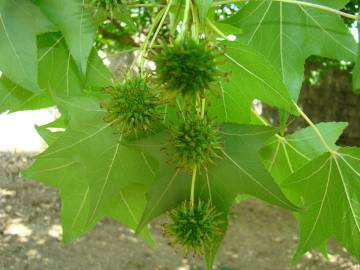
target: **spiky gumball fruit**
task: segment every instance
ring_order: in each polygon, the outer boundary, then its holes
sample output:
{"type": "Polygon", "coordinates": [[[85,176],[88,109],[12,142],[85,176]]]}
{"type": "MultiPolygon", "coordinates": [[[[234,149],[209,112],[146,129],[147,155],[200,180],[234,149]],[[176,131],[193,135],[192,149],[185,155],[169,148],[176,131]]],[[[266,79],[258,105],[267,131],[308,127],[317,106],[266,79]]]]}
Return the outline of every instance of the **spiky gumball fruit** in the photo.
{"type": "Polygon", "coordinates": [[[160,121],[161,115],[159,111],[160,99],[158,94],[154,93],[146,80],[141,77],[136,77],[124,81],[122,84],[114,88],[107,89],[107,91],[110,95],[111,99],[108,103],[104,103],[103,106],[107,109],[107,113],[104,119],[107,122],[112,123],[112,126],[120,133],[126,136],[136,135],[140,132],[148,133],[160,121]]]}
{"type": "Polygon", "coordinates": [[[200,170],[207,167],[212,164],[215,164],[215,159],[221,158],[221,154],[220,151],[223,145],[221,138],[220,131],[216,124],[206,118],[200,119],[191,119],[189,118],[177,128],[173,128],[172,133],[172,142],[170,145],[170,154],[177,164],[178,167],[190,171],[196,167],[200,170]]]}
{"type": "Polygon", "coordinates": [[[204,41],[200,41],[198,42],[190,38],[185,38],[177,42],[172,46],[165,47],[163,51],[154,55],[154,60],[156,64],[156,72],[158,79],[170,96],[175,96],[180,93],[186,97],[199,95],[204,97],[204,92],[206,89],[210,89],[212,84],[225,75],[219,71],[217,67],[217,61],[216,59],[220,54],[218,49],[209,45],[204,41]]]}
{"type": "Polygon", "coordinates": [[[206,246],[210,246],[218,239],[222,236],[224,232],[223,227],[224,223],[221,217],[222,214],[216,210],[216,208],[212,206],[210,202],[205,203],[200,200],[192,207],[189,201],[185,201],[175,209],[171,210],[169,214],[172,223],[164,225],[165,235],[171,239],[172,246],[180,245],[183,249],[185,257],[190,251],[195,255],[202,255],[206,246]]]}

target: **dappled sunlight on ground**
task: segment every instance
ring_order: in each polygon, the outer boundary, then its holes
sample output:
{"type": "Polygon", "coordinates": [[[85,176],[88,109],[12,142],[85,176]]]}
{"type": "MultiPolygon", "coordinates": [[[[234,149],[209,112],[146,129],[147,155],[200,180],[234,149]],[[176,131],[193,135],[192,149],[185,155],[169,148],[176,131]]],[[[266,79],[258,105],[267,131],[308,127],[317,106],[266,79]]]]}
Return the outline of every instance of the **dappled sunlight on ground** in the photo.
{"type": "Polygon", "coordinates": [[[28,241],[28,237],[32,234],[32,230],[27,227],[26,225],[22,224],[23,220],[20,218],[16,218],[14,219],[10,219],[5,227],[4,231],[3,232],[4,235],[8,235],[17,236],[19,242],[26,242],[28,241]]]}
{"type": "Polygon", "coordinates": [[[58,116],[58,111],[53,108],[49,109],[45,109],[33,111],[24,111],[8,114],[6,113],[0,114],[0,151],[7,151],[11,150],[22,151],[28,151],[33,152],[42,150],[46,146],[40,136],[36,133],[35,125],[43,125],[51,122],[55,120],[58,116]]]}
{"type": "Polygon", "coordinates": [[[57,224],[55,225],[53,225],[49,228],[48,233],[49,236],[57,239],[60,240],[62,239],[62,229],[61,225],[57,224]]]}

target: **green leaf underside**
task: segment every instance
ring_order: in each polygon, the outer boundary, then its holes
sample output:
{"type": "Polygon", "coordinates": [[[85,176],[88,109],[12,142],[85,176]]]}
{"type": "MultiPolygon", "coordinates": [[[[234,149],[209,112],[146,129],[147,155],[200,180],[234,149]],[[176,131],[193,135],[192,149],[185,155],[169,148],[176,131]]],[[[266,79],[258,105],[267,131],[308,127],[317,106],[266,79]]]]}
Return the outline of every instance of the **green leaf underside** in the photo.
{"type": "MultiPolygon", "coordinates": [[[[53,182],[54,175],[53,169],[65,167],[67,172],[71,173],[69,166],[73,164],[81,164],[86,170],[86,174],[82,180],[75,181],[75,178],[80,176],[66,175],[66,179],[61,182],[70,181],[68,185],[72,185],[76,187],[65,188],[64,195],[69,194],[70,190],[86,195],[86,200],[81,202],[86,205],[86,213],[81,212],[82,216],[82,223],[77,227],[90,229],[99,219],[108,216],[110,211],[118,221],[122,219],[124,223],[132,221],[132,227],[135,223],[134,216],[139,219],[145,202],[145,198],[139,201],[132,197],[127,198],[127,207],[123,201],[123,209],[137,209],[128,212],[125,217],[120,215],[121,211],[112,209],[114,201],[134,192],[124,193],[127,188],[135,185],[139,187],[148,187],[151,183],[154,174],[153,163],[144,155],[121,144],[109,124],[102,121],[105,113],[100,107],[97,100],[89,98],[76,98],[64,100],[62,105],[70,115],[69,127],[51,144],[47,150],[38,156],[34,165],[24,173],[27,177],[37,179],[49,185],[56,186],[53,182]],[[50,175],[41,176],[42,171],[51,171],[50,175]]],[[[80,232],[69,229],[76,237],[80,232]]],[[[63,172],[58,174],[62,176],[63,172]]],[[[71,200],[69,205],[71,209],[71,200]]]]}
{"type": "Polygon", "coordinates": [[[20,86],[27,89],[32,92],[37,93],[41,92],[38,82],[38,67],[37,58],[36,35],[48,31],[53,31],[54,29],[37,7],[30,0],[0,0],[0,7],[0,70],[11,80],[20,86]]]}
{"type": "MultiPolygon", "coordinates": [[[[210,167],[200,175],[199,185],[198,190],[206,191],[208,197],[214,198],[218,197],[217,203],[220,208],[226,211],[236,195],[244,193],[250,194],[269,202],[291,209],[296,210],[297,208],[287,200],[271,177],[266,171],[259,158],[257,151],[265,141],[267,139],[274,134],[275,130],[267,127],[251,126],[242,126],[234,124],[225,124],[223,127],[225,146],[223,150],[223,159],[218,161],[216,165],[210,167]]],[[[149,195],[149,200],[145,211],[142,220],[139,225],[139,230],[154,218],[174,207],[189,197],[190,191],[191,177],[175,167],[175,165],[170,165],[166,157],[164,157],[157,176],[149,195]]],[[[168,135],[164,131],[162,134],[154,136],[153,138],[144,140],[139,146],[146,152],[158,156],[162,154],[163,142],[168,135]]]]}
{"type": "Polygon", "coordinates": [[[339,240],[350,253],[360,259],[360,154],[360,148],[340,148],[336,156],[326,153],[310,162],[284,182],[284,188],[288,191],[289,195],[295,194],[295,197],[301,196],[305,211],[299,212],[300,228],[300,238],[297,251],[295,255],[295,261],[306,252],[322,244],[333,237],[339,240]]]}
{"type": "Polygon", "coordinates": [[[112,85],[112,74],[105,66],[95,50],[90,53],[86,77],[81,76],[71,55],[65,43],[63,35],[58,34],[45,34],[47,35],[42,35],[38,38],[39,54],[39,79],[41,87],[48,90],[52,96],[55,96],[64,98],[72,96],[79,96],[83,95],[84,88],[88,92],[112,85]]]}
{"type": "MultiPolygon", "coordinates": [[[[35,94],[25,89],[14,83],[4,76],[0,77],[0,112],[8,110],[12,112],[19,110],[38,109],[52,106],[65,98],[72,96],[82,96],[85,89],[90,92],[112,85],[111,74],[94,51],[90,55],[86,80],[82,80],[77,68],[65,44],[64,39],[60,34],[45,34],[38,37],[39,71],[39,83],[41,88],[45,90],[41,95],[35,94]]],[[[61,106],[59,106],[60,111],[65,114],[61,106]]]]}
{"type": "Polygon", "coordinates": [[[221,190],[229,196],[233,198],[239,194],[245,194],[252,195],[258,198],[273,204],[296,211],[298,208],[288,201],[270,175],[263,166],[259,155],[258,151],[267,139],[273,135],[276,130],[272,128],[259,126],[251,126],[231,124],[225,124],[223,127],[224,142],[225,146],[222,151],[223,159],[218,162],[215,166],[209,168],[208,172],[210,182],[214,190],[221,190]]]}
{"type": "MultiPolygon", "coordinates": [[[[222,155],[223,160],[217,160],[217,164],[201,172],[196,183],[196,195],[204,200],[211,200],[214,205],[226,216],[235,197],[239,194],[249,194],[271,203],[294,210],[299,209],[288,201],[270,175],[263,166],[257,151],[276,131],[275,129],[261,126],[251,126],[232,124],[225,124],[222,128],[222,132],[225,145],[222,155]]],[[[146,153],[155,157],[160,161],[159,172],[154,183],[149,192],[147,205],[138,227],[139,231],[153,219],[175,207],[185,200],[189,200],[191,183],[191,176],[184,173],[169,162],[169,158],[163,152],[169,135],[165,131],[150,138],[145,139],[132,145],[139,147],[146,153]]],[[[220,244],[220,243],[206,249],[206,260],[209,270],[213,262],[214,257],[220,244]]]]}
{"type": "Polygon", "coordinates": [[[32,92],[23,88],[17,84],[14,83],[10,80],[3,74],[0,78],[0,113],[8,111],[13,112],[26,107],[29,109],[33,109],[47,107],[51,106],[52,104],[51,100],[44,98],[39,99],[35,102],[30,103],[36,95],[32,92]]]}
{"type": "MultiPolygon", "coordinates": [[[[292,98],[296,100],[299,94],[304,72],[304,62],[310,55],[315,55],[342,60],[354,61],[357,54],[356,43],[351,33],[339,16],[313,8],[309,8],[299,5],[268,0],[264,1],[253,1],[248,3],[240,12],[229,19],[227,23],[239,27],[243,30],[242,34],[237,36],[237,40],[254,48],[268,58],[276,69],[281,75],[290,92],[292,98]]],[[[307,2],[314,2],[337,9],[341,9],[349,1],[345,0],[304,1],[307,2]]]]}
{"type": "Polygon", "coordinates": [[[296,110],[286,88],[277,72],[272,68],[270,63],[261,55],[248,46],[244,46],[237,42],[224,42],[226,52],[225,55],[226,64],[218,66],[222,71],[229,74],[229,79],[219,82],[220,92],[220,97],[214,98],[211,103],[210,113],[220,120],[227,122],[249,123],[251,115],[251,105],[254,99],[259,99],[264,102],[282,109],[294,114],[296,114],[296,110]]]}
{"type": "MultiPolygon", "coordinates": [[[[23,174],[25,177],[39,181],[45,184],[59,189],[62,205],[61,214],[61,218],[63,230],[63,239],[66,244],[82,235],[94,227],[99,219],[95,220],[91,223],[88,223],[88,217],[90,209],[90,192],[87,180],[84,166],[74,161],[68,159],[46,158],[42,159],[38,158],[30,169],[25,170],[23,174]]],[[[141,216],[145,203],[145,191],[143,186],[131,186],[119,192],[118,195],[113,197],[111,203],[111,208],[106,211],[106,215],[115,219],[133,229],[136,229],[137,221],[141,216]]],[[[140,235],[148,244],[154,244],[149,232],[146,227],[140,235]]]]}
{"type": "MultiPolygon", "coordinates": [[[[327,151],[324,147],[316,133],[310,126],[285,137],[274,137],[260,150],[260,154],[267,169],[278,183],[281,184],[283,180],[298,170],[307,163],[327,151]]],[[[337,140],[347,126],[347,123],[339,122],[340,123],[332,122],[327,123],[320,123],[316,125],[325,139],[329,146],[333,149],[337,148],[335,144],[337,140]]]]}
{"type": "Polygon", "coordinates": [[[36,0],[35,3],[42,11],[58,28],[63,34],[72,56],[73,56],[82,74],[86,74],[88,58],[92,49],[94,40],[95,40],[96,29],[90,12],[85,9],[85,0],[65,0],[61,1],[53,0],[36,0]]]}
{"type": "Polygon", "coordinates": [[[49,93],[56,100],[58,98],[64,98],[74,96],[79,96],[83,95],[84,89],[88,92],[94,91],[112,85],[112,76],[110,71],[105,67],[95,50],[92,51],[89,57],[87,72],[87,76],[83,79],[77,68],[73,59],[65,44],[63,36],[56,34],[50,35],[43,35],[39,37],[39,78],[40,84],[42,88],[47,89],[49,93]]]}
{"type": "Polygon", "coordinates": [[[63,130],[65,129],[65,124],[63,118],[60,117],[51,123],[41,126],[35,126],[36,129],[38,133],[46,143],[47,145],[51,145],[53,143],[63,134],[63,130]],[[48,129],[51,128],[64,129],[60,131],[59,130],[54,132],[48,129]]]}
{"type": "Polygon", "coordinates": [[[105,111],[100,109],[98,101],[90,98],[75,98],[64,101],[63,105],[69,113],[71,120],[67,129],[63,136],[48,148],[45,152],[40,155],[40,158],[64,158],[78,161],[86,166],[87,172],[87,177],[90,189],[89,194],[91,201],[90,206],[89,223],[104,216],[106,207],[107,208],[112,197],[117,195],[119,191],[131,184],[142,184],[147,186],[151,183],[154,172],[149,160],[142,154],[126,146],[122,145],[119,141],[119,136],[115,134],[109,123],[104,122],[105,111]]]}

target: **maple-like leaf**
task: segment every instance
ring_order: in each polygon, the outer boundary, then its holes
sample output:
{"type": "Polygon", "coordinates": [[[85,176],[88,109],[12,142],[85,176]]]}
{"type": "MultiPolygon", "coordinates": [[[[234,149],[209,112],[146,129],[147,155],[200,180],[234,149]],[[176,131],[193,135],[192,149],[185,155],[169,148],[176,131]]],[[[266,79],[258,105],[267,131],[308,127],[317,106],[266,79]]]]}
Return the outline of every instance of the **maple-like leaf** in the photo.
{"type": "MultiPolygon", "coordinates": [[[[354,38],[347,27],[339,16],[325,11],[300,5],[295,3],[287,3],[279,1],[265,0],[263,1],[251,1],[246,5],[236,14],[226,21],[228,23],[238,27],[243,30],[242,34],[237,36],[237,40],[254,48],[268,58],[276,69],[280,74],[288,88],[293,99],[297,99],[303,79],[304,69],[304,62],[310,55],[315,55],[342,60],[354,61],[357,55],[357,46],[354,38]]],[[[303,2],[309,2],[337,9],[342,9],[349,0],[303,0],[303,2]]]]}
{"type": "Polygon", "coordinates": [[[115,133],[110,123],[103,121],[106,111],[100,108],[98,100],[90,98],[74,98],[72,99],[64,100],[63,105],[70,116],[71,120],[65,133],[40,156],[40,158],[49,158],[53,157],[60,158],[70,158],[78,161],[86,166],[88,183],[89,182],[91,202],[91,210],[89,218],[89,222],[104,214],[103,212],[109,203],[112,196],[116,196],[120,190],[131,184],[139,184],[148,185],[152,182],[154,171],[151,163],[146,156],[124,145],[120,140],[120,136],[115,133]]]}
{"type": "MultiPolygon", "coordinates": [[[[287,136],[283,137],[279,135],[273,137],[269,141],[260,151],[261,156],[267,169],[279,184],[289,176],[298,170],[307,163],[327,151],[312,127],[307,127],[287,136]]],[[[347,126],[347,123],[339,122],[329,122],[327,123],[320,123],[316,125],[320,131],[328,145],[333,149],[337,149],[335,144],[337,140],[347,126]]]]}
{"type": "Polygon", "coordinates": [[[20,86],[27,89],[31,92],[36,93],[42,93],[38,83],[38,67],[37,58],[36,35],[46,32],[56,30],[53,26],[34,4],[29,0],[0,0],[0,70],[11,80],[20,86]]]}
{"type": "Polygon", "coordinates": [[[295,255],[296,260],[306,252],[321,245],[325,242],[334,237],[341,242],[346,249],[360,260],[360,148],[340,148],[336,154],[326,153],[319,157],[313,160],[287,179],[285,181],[283,185],[288,192],[290,197],[293,197],[302,202],[304,210],[298,213],[300,224],[300,238],[297,251],[295,255]]]}
{"type": "MultiPolygon", "coordinates": [[[[92,229],[100,219],[93,220],[90,224],[88,221],[88,217],[90,209],[90,203],[89,188],[86,176],[85,167],[80,163],[69,159],[57,158],[37,158],[33,165],[28,169],[23,172],[23,176],[31,179],[35,179],[49,186],[59,189],[61,201],[61,220],[63,231],[63,240],[66,244],[92,229]]],[[[112,197],[111,208],[107,210],[105,216],[113,218],[135,230],[145,205],[145,187],[136,185],[124,189],[118,192],[117,196],[112,197]]],[[[138,235],[150,244],[154,244],[147,227],[138,235]]]]}
{"type": "MultiPolygon", "coordinates": [[[[89,59],[87,74],[85,81],[79,73],[77,67],[66,46],[63,36],[57,33],[51,34],[45,34],[38,36],[38,48],[39,84],[43,91],[41,94],[35,94],[28,90],[13,82],[3,75],[0,79],[0,112],[7,111],[13,112],[19,110],[26,110],[43,108],[52,106],[58,102],[58,100],[72,96],[82,96],[85,92],[93,92],[104,87],[112,85],[112,76],[110,72],[104,65],[94,50],[89,59]]],[[[62,111],[61,105],[59,108],[62,111]]]]}
{"type": "Polygon", "coordinates": [[[87,62],[92,49],[96,34],[96,28],[91,14],[85,7],[86,0],[64,0],[60,1],[56,0],[35,0],[34,2],[41,10],[57,27],[63,34],[72,56],[73,56],[82,74],[85,75],[87,70],[87,62]]]}
{"type": "MultiPolygon", "coordinates": [[[[235,197],[240,194],[248,194],[277,205],[296,211],[298,208],[288,201],[278,186],[264,167],[257,152],[267,139],[273,135],[276,130],[272,128],[261,126],[252,126],[232,124],[223,124],[221,131],[225,147],[221,151],[222,159],[217,160],[216,165],[210,167],[202,172],[198,178],[196,185],[197,197],[203,200],[210,200],[224,215],[225,220],[231,205],[235,197]]],[[[191,181],[191,176],[177,168],[175,164],[169,162],[168,157],[164,150],[169,141],[169,135],[167,131],[163,131],[151,137],[135,143],[129,143],[130,146],[138,147],[148,154],[151,155],[160,162],[158,173],[155,181],[150,189],[147,204],[137,230],[141,231],[144,227],[148,223],[158,216],[174,208],[182,202],[190,198],[191,181]]],[[[206,258],[208,269],[211,269],[218,246],[219,245],[215,245],[206,249],[206,258]]]]}
{"type": "MultiPolygon", "coordinates": [[[[37,157],[34,165],[26,172],[28,177],[40,179],[41,167],[46,172],[70,164],[79,164],[84,167],[85,177],[74,182],[78,172],[67,175],[67,173],[71,173],[71,168],[66,168],[66,173],[58,173],[65,176],[66,187],[59,187],[64,191],[63,196],[70,196],[77,190],[83,199],[82,203],[86,205],[86,213],[81,211],[81,227],[89,228],[102,218],[107,216],[111,213],[120,213],[112,208],[116,199],[123,199],[124,194],[134,194],[135,192],[121,193],[129,187],[134,186],[143,187],[144,191],[153,181],[155,164],[143,154],[122,144],[109,123],[103,121],[106,111],[100,108],[98,100],[91,98],[63,99],[62,105],[69,114],[70,121],[65,132],[61,133],[58,139],[50,138],[50,145],[48,149],[37,157]],[[66,163],[62,165],[57,162],[66,163]]],[[[139,210],[145,199],[138,201],[131,197],[126,197],[128,206],[126,209],[135,209],[139,210]]],[[[79,206],[79,198],[71,197],[68,204],[70,209],[72,202],[79,206]]],[[[45,179],[48,184],[53,173],[45,179]]],[[[132,218],[134,227],[136,223],[132,218]]],[[[117,219],[122,220],[121,215],[117,219]]],[[[126,216],[124,220],[130,220],[126,216]]],[[[80,234],[76,230],[75,235],[80,234]]],[[[127,214],[132,212],[129,210],[127,214]]]]}
{"type": "Polygon", "coordinates": [[[219,65],[219,69],[223,72],[228,74],[228,78],[219,82],[219,97],[213,98],[211,102],[211,109],[210,113],[220,121],[228,122],[249,123],[251,115],[251,105],[254,99],[259,99],[264,102],[282,109],[290,113],[297,114],[297,111],[294,105],[286,87],[282,81],[281,77],[264,56],[260,54],[248,46],[243,45],[238,42],[223,42],[225,49],[224,58],[225,64],[219,65]]]}

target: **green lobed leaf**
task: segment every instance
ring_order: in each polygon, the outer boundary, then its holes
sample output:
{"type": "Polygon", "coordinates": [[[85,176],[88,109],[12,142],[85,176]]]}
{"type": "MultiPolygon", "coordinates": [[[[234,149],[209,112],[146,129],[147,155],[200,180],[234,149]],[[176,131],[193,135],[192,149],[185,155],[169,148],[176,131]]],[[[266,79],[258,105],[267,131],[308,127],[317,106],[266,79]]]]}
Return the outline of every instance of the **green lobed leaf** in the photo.
{"type": "MultiPolygon", "coordinates": [[[[117,220],[119,223],[127,225],[130,228],[135,230],[138,225],[146,204],[145,194],[147,190],[147,187],[140,185],[132,185],[119,192],[118,196],[114,197],[113,202],[109,206],[107,210],[107,215],[117,220]]],[[[155,243],[151,236],[150,232],[148,228],[144,228],[139,235],[144,241],[150,245],[154,245],[155,243]]]]}
{"type": "MultiPolygon", "coordinates": [[[[11,81],[3,75],[0,79],[0,112],[9,110],[11,112],[22,110],[36,109],[48,107],[58,104],[63,99],[72,96],[83,96],[84,92],[93,93],[98,93],[101,88],[112,85],[112,74],[104,65],[94,49],[90,55],[86,78],[82,79],[76,66],[67,48],[63,37],[57,33],[41,35],[38,37],[39,71],[39,83],[44,92],[40,94],[35,94],[23,88],[11,81]]],[[[66,113],[63,107],[59,106],[60,111],[66,116],[66,113]]]]}
{"type": "MultiPolygon", "coordinates": [[[[49,134],[48,127],[62,127],[64,123],[60,120],[38,128],[40,133],[50,146],[46,151],[38,156],[32,167],[24,171],[23,175],[59,189],[62,200],[62,222],[64,230],[64,241],[68,242],[88,231],[102,218],[109,216],[130,227],[135,229],[145,206],[145,191],[152,178],[152,173],[149,160],[144,156],[120,145],[117,138],[107,123],[103,122],[102,118],[104,113],[99,107],[99,103],[95,100],[78,98],[73,100],[66,101],[71,120],[69,126],[65,132],[56,132],[49,134]],[[111,171],[115,161],[107,159],[115,144],[117,147],[119,156],[113,174],[111,171]],[[82,151],[87,147],[90,151],[82,151]],[[93,145],[96,140],[98,147],[93,145]],[[100,127],[100,131],[93,131],[100,127]],[[105,169],[109,173],[104,173],[105,169]]],[[[140,236],[151,245],[154,243],[147,229],[141,232],[140,236]]]]}
{"type": "Polygon", "coordinates": [[[38,133],[46,143],[48,145],[50,145],[56,141],[63,133],[66,127],[64,120],[62,117],[61,117],[48,124],[40,126],[35,126],[36,129],[38,133]],[[49,128],[52,128],[59,129],[61,130],[53,131],[49,130],[49,128]]]}
{"type": "Polygon", "coordinates": [[[47,89],[52,97],[59,97],[64,98],[72,96],[82,96],[84,92],[84,88],[88,92],[98,91],[100,89],[112,85],[112,74],[105,66],[95,50],[92,50],[89,59],[86,77],[83,78],[79,72],[75,63],[64,41],[64,37],[58,33],[56,34],[48,34],[39,36],[38,40],[39,52],[39,80],[42,88],[47,89]]]}
{"type": "Polygon", "coordinates": [[[229,78],[220,82],[220,97],[213,98],[210,112],[221,121],[228,122],[249,123],[251,115],[251,105],[254,99],[259,99],[264,102],[282,109],[294,114],[298,114],[289,94],[278,73],[272,68],[270,63],[266,59],[266,58],[249,47],[236,42],[224,42],[226,52],[225,54],[226,64],[218,66],[222,71],[229,74],[229,78]]]}
{"type": "Polygon", "coordinates": [[[254,126],[231,124],[223,124],[222,133],[224,137],[224,147],[222,150],[223,159],[219,161],[216,165],[208,169],[208,177],[213,190],[222,190],[222,192],[233,198],[240,194],[248,194],[273,204],[296,211],[298,208],[291,203],[284,195],[272,177],[266,170],[261,161],[258,151],[263,146],[265,141],[277,131],[273,128],[261,126],[254,126]]]}
{"type": "Polygon", "coordinates": [[[113,77],[112,73],[109,68],[107,68],[104,64],[102,60],[98,55],[96,50],[94,49],[91,53],[89,57],[89,60],[87,72],[86,79],[83,87],[89,92],[98,92],[99,90],[103,90],[103,88],[108,87],[114,85],[113,81],[113,77]]]}
{"type": "MultiPolygon", "coordinates": [[[[351,33],[340,17],[334,14],[324,11],[295,4],[268,0],[262,1],[251,1],[246,5],[226,22],[242,29],[243,33],[237,36],[237,40],[244,44],[251,46],[268,58],[276,69],[281,75],[290,92],[292,98],[296,100],[298,97],[303,79],[304,69],[304,62],[310,55],[315,55],[342,60],[354,61],[357,54],[356,43],[351,33]]],[[[337,9],[342,9],[349,0],[304,0],[304,2],[314,2],[319,4],[337,9]]]]}
{"type": "Polygon", "coordinates": [[[59,34],[47,34],[39,36],[38,40],[39,54],[39,82],[42,88],[49,90],[45,93],[50,96],[55,96],[66,97],[80,95],[82,94],[82,80],[81,80],[76,66],[70,54],[64,41],[64,37],[59,34]]]}
{"type": "Polygon", "coordinates": [[[135,147],[140,149],[146,154],[150,155],[158,161],[159,165],[158,173],[156,175],[154,183],[150,189],[146,206],[143,214],[137,228],[137,233],[141,231],[145,226],[155,218],[160,215],[175,207],[185,200],[189,199],[191,181],[191,177],[177,169],[175,165],[168,162],[168,158],[164,152],[164,148],[169,140],[169,134],[164,131],[156,134],[150,137],[142,139],[140,142],[130,142],[128,143],[130,147],[135,147]]]}
{"type": "Polygon", "coordinates": [[[6,76],[2,75],[0,78],[0,113],[8,111],[13,112],[23,109],[35,109],[39,108],[48,107],[52,105],[52,101],[45,97],[39,98],[38,97],[36,101],[34,100],[37,95],[30,91],[25,89],[11,81],[6,76]]]}
{"type": "MultiPolygon", "coordinates": [[[[260,150],[260,154],[267,169],[278,183],[281,184],[283,180],[292,174],[297,171],[307,163],[327,151],[321,142],[318,136],[312,127],[307,127],[284,137],[278,136],[271,138],[269,142],[260,150]]],[[[326,123],[320,123],[315,126],[319,129],[325,140],[332,149],[337,149],[336,142],[347,126],[347,123],[341,122],[330,122],[326,123]]]]}
{"type": "Polygon", "coordinates": [[[93,47],[93,43],[95,39],[96,29],[90,12],[85,9],[85,0],[65,0],[61,1],[53,0],[34,0],[35,3],[41,10],[57,27],[63,34],[71,54],[74,58],[82,74],[86,74],[88,59],[91,51],[93,47]]]}
{"type": "MultiPolygon", "coordinates": [[[[298,208],[289,201],[284,195],[269,173],[265,169],[257,152],[260,148],[276,131],[275,129],[262,126],[252,126],[233,124],[224,124],[221,130],[225,147],[222,151],[222,159],[216,161],[216,164],[201,172],[196,182],[196,197],[205,200],[210,200],[216,207],[220,211],[224,214],[224,221],[226,219],[229,209],[235,198],[239,194],[249,194],[271,203],[296,211],[298,208]]],[[[182,202],[189,199],[191,187],[191,176],[183,172],[168,160],[170,159],[164,151],[169,141],[169,134],[164,131],[143,140],[129,145],[134,147],[138,147],[148,154],[156,158],[160,163],[158,172],[153,185],[149,190],[148,201],[137,230],[139,231],[156,217],[174,208],[182,202]]],[[[208,269],[212,269],[214,259],[222,238],[216,244],[206,248],[206,262],[208,269]]]]}
{"type": "Polygon", "coordinates": [[[34,93],[42,93],[38,83],[38,68],[36,42],[36,35],[45,32],[54,30],[53,26],[33,3],[29,0],[0,0],[0,7],[0,69],[5,76],[23,88],[25,88],[34,93]]]}
{"type": "Polygon", "coordinates": [[[53,144],[43,153],[38,158],[63,158],[78,161],[86,167],[87,178],[89,186],[90,206],[88,221],[90,224],[106,215],[106,210],[109,206],[113,197],[118,195],[121,190],[132,184],[139,184],[147,186],[151,184],[154,172],[151,162],[146,156],[122,144],[112,128],[110,123],[106,123],[103,119],[105,115],[105,111],[101,109],[98,101],[90,98],[76,98],[64,100],[62,105],[70,115],[70,121],[66,132],[53,144]]]}
{"type": "MultiPolygon", "coordinates": [[[[46,158],[42,159],[38,158],[30,169],[25,170],[23,174],[25,177],[39,181],[45,184],[59,189],[62,204],[61,213],[61,218],[63,230],[63,242],[68,243],[82,235],[93,228],[99,219],[95,220],[91,223],[88,223],[88,217],[91,205],[89,188],[86,176],[85,168],[79,163],[68,159],[46,158]]],[[[133,229],[135,229],[145,204],[145,194],[144,187],[138,186],[126,188],[111,200],[111,208],[107,210],[106,216],[111,217],[133,229]]],[[[148,230],[144,229],[139,236],[151,245],[154,243],[148,230]]]]}
{"type": "MultiPolygon", "coordinates": [[[[294,210],[298,209],[288,201],[270,175],[263,166],[261,161],[257,152],[267,139],[274,134],[275,129],[261,126],[245,126],[234,124],[225,124],[222,131],[225,147],[222,151],[223,159],[218,161],[217,164],[211,167],[203,173],[201,182],[205,183],[206,188],[200,187],[201,190],[213,190],[218,194],[226,194],[226,197],[221,196],[221,200],[227,205],[239,194],[248,194],[277,205],[294,210]]],[[[167,143],[169,134],[163,132],[135,144],[129,144],[132,146],[138,146],[144,151],[160,160],[160,169],[149,195],[149,201],[142,220],[139,225],[140,229],[154,218],[174,207],[189,196],[191,180],[189,175],[185,174],[174,165],[168,162],[168,158],[163,150],[167,143]]],[[[215,196],[212,192],[208,193],[209,198],[215,196]]]]}
{"type": "Polygon", "coordinates": [[[295,194],[295,198],[301,197],[304,209],[305,210],[298,213],[300,224],[300,238],[294,259],[297,260],[306,252],[321,245],[334,237],[341,242],[346,249],[360,260],[360,154],[360,148],[340,148],[336,154],[326,153],[319,157],[313,160],[287,179],[285,181],[283,186],[288,191],[289,195],[295,194]]]}

